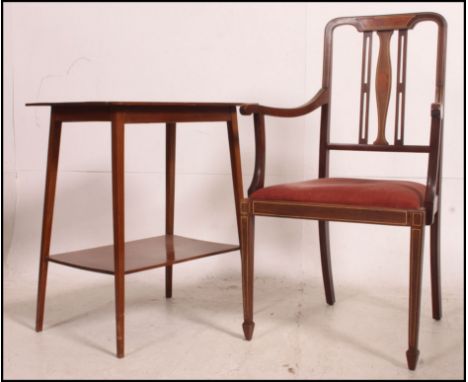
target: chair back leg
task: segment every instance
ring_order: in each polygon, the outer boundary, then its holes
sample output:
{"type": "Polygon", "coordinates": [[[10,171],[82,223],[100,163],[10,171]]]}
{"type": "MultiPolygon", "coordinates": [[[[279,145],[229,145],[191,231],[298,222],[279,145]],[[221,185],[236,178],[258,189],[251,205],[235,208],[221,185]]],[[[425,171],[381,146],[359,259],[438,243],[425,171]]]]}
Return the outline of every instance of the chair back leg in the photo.
{"type": "Polygon", "coordinates": [[[432,301],[432,312],[434,320],[440,320],[442,317],[441,287],[440,274],[440,228],[439,224],[440,216],[440,211],[435,215],[433,224],[431,225],[430,238],[431,279],[432,301]]]}
{"type": "Polygon", "coordinates": [[[329,305],[333,305],[335,301],[335,297],[333,281],[331,261],[330,255],[329,232],[329,221],[318,221],[319,229],[319,237],[321,256],[321,262],[326,301],[329,305]]]}

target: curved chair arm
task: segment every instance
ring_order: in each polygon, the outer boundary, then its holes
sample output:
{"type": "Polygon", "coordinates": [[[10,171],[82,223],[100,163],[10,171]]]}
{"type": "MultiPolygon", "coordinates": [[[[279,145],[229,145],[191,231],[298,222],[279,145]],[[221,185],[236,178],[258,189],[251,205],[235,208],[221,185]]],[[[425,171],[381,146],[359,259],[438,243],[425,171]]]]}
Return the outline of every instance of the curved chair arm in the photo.
{"type": "Polygon", "coordinates": [[[245,104],[240,107],[240,113],[244,115],[259,114],[280,117],[296,117],[304,115],[309,113],[321,106],[329,102],[329,92],[327,88],[321,88],[317,93],[310,101],[299,107],[295,108],[277,108],[265,106],[257,104],[245,104]]]}
{"type": "Polygon", "coordinates": [[[254,114],[255,142],[255,164],[253,177],[248,190],[249,197],[255,191],[264,187],[266,147],[265,130],[265,115],[281,117],[295,117],[307,114],[329,102],[329,94],[328,89],[322,88],[311,100],[302,106],[288,109],[284,108],[273,108],[255,104],[250,104],[242,105],[240,109],[241,114],[246,115],[254,114]]]}

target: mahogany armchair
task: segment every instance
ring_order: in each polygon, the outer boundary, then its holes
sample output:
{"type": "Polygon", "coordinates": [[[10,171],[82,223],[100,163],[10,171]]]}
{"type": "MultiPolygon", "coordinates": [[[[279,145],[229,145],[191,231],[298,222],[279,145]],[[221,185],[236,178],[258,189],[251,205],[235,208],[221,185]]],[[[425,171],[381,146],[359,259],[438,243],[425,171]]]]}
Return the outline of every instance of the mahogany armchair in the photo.
{"type": "Polygon", "coordinates": [[[437,321],[442,317],[439,256],[442,137],[446,44],[446,21],[441,15],[434,13],[414,13],[408,14],[338,18],[330,21],[325,28],[323,72],[323,85],[316,95],[307,103],[300,107],[288,109],[269,107],[256,104],[243,105],[239,111],[245,115],[253,114],[255,130],[256,154],[254,175],[248,192],[249,196],[241,204],[241,231],[244,319],[243,328],[246,340],[251,340],[254,328],[253,313],[254,222],[254,216],[270,216],[318,220],[322,270],[327,304],[334,305],[335,298],[330,257],[328,221],[339,221],[390,225],[410,227],[409,304],[409,345],[406,355],[409,369],[415,370],[419,355],[418,345],[424,230],[426,225],[430,227],[430,251],[432,298],[432,315],[437,321]],[[302,116],[321,107],[319,166],[318,179],[301,182],[264,187],[265,167],[265,116],[286,117],[302,116]],[[342,25],[353,25],[363,36],[359,129],[358,144],[338,144],[330,142],[329,135],[333,30],[342,25]],[[430,110],[431,120],[429,145],[409,145],[404,142],[404,124],[407,44],[409,30],[422,21],[434,21],[438,27],[435,98],[430,110]],[[329,150],[346,150],[375,152],[428,153],[427,181],[425,185],[414,182],[387,180],[329,178],[329,150]],[[390,41],[394,31],[397,31],[398,47],[395,126],[393,144],[387,141],[385,129],[392,84],[391,77],[390,41]],[[378,121],[377,137],[373,143],[368,140],[369,116],[369,101],[371,89],[371,54],[372,36],[375,31],[379,37],[380,45],[377,65],[375,86],[378,121]]]}

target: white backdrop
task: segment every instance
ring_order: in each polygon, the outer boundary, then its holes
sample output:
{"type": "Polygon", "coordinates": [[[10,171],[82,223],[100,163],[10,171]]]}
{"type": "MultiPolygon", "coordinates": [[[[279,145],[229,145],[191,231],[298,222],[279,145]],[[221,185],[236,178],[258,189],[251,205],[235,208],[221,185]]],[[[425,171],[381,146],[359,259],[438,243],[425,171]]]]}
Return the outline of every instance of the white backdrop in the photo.
{"type": "MultiPolygon", "coordinates": [[[[463,282],[463,36],[463,5],[454,3],[254,4],[129,4],[47,3],[43,4],[5,4],[4,121],[5,239],[8,248],[7,277],[24,276],[35,282],[37,276],[49,117],[48,108],[25,108],[25,102],[91,100],[168,101],[226,101],[259,102],[283,107],[296,106],[309,99],[321,85],[323,33],[327,20],[342,16],[431,11],[439,12],[448,20],[448,44],[442,206],[442,272],[444,293],[460,293],[463,282]]],[[[51,252],[57,252],[112,243],[110,155],[110,128],[104,123],[64,125],[63,129],[51,252]]],[[[177,143],[175,233],[198,238],[229,242],[237,240],[226,129],[223,124],[179,124],[177,143]]],[[[409,236],[408,229],[341,223],[331,223],[332,259],[336,284],[347,283],[407,287],[409,236]]],[[[126,240],[163,234],[164,227],[164,130],[162,125],[128,125],[126,132],[126,240]]],[[[291,276],[307,271],[307,277],[321,278],[317,222],[257,218],[256,273],[291,276]]],[[[267,184],[317,177],[318,165],[318,113],[302,119],[267,119],[267,184]]],[[[406,129],[409,142],[428,143],[429,110],[433,95],[436,28],[419,24],[409,35],[409,56],[406,129]]],[[[357,141],[361,38],[352,28],[339,28],[336,33],[332,121],[332,140],[357,141]]],[[[332,153],[331,176],[384,177],[426,181],[426,157],[403,154],[398,160],[385,154],[332,153]]],[[[240,272],[239,259],[234,255],[223,255],[175,268],[175,275],[219,275],[227,271],[240,272]]],[[[250,183],[254,154],[252,118],[240,117],[240,139],[245,191],[250,183]]],[[[394,110],[390,105],[387,136],[391,135],[394,110]]],[[[424,285],[428,287],[428,264],[426,260],[424,285]]],[[[371,115],[371,126],[375,126],[375,115],[371,115]]],[[[429,254],[426,235],[426,259],[429,254]]],[[[394,33],[392,47],[396,49],[394,33]]]]}

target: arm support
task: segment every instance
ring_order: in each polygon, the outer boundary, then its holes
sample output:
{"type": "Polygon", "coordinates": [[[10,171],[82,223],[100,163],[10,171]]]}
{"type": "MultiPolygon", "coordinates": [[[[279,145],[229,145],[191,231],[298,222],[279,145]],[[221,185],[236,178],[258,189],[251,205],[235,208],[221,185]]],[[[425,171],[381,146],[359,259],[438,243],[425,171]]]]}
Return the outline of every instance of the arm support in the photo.
{"type": "Polygon", "coordinates": [[[277,108],[265,106],[257,104],[245,104],[240,107],[240,113],[244,115],[259,114],[280,117],[296,117],[304,115],[309,113],[321,106],[329,102],[329,91],[325,88],[321,88],[317,93],[310,101],[303,105],[299,107],[295,108],[277,108]]]}
{"type": "Polygon", "coordinates": [[[255,191],[264,187],[265,169],[266,152],[265,147],[265,119],[263,114],[259,114],[255,113],[254,116],[255,142],[255,164],[253,177],[250,185],[248,191],[249,196],[255,191]]]}
{"type": "Polygon", "coordinates": [[[441,162],[442,140],[443,112],[443,106],[439,103],[433,103],[431,106],[431,121],[430,144],[430,148],[427,181],[425,199],[425,203],[427,224],[431,224],[435,214],[437,212],[439,187],[441,174],[441,162]]]}

